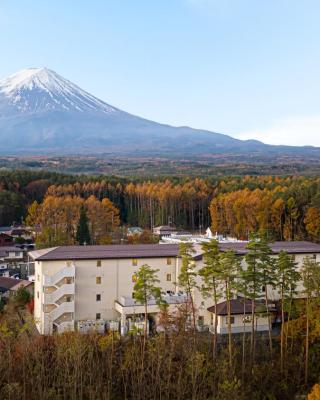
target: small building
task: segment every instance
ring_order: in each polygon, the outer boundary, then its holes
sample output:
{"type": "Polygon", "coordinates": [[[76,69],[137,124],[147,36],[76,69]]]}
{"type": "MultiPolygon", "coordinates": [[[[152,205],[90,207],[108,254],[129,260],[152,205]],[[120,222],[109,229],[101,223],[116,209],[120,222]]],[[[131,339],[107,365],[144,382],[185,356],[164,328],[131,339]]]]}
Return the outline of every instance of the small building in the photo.
{"type": "Polygon", "coordinates": [[[9,277],[0,277],[0,298],[8,298],[11,294],[15,295],[19,288],[23,287],[24,288],[29,292],[31,296],[33,296],[34,290],[34,283],[30,281],[17,279],[9,277]]]}
{"type": "Polygon", "coordinates": [[[143,229],[140,227],[129,227],[127,230],[127,234],[128,236],[139,235],[143,233],[143,229]]]}
{"type": "Polygon", "coordinates": [[[163,225],[163,226],[154,227],[153,229],[153,233],[161,237],[166,236],[168,236],[177,231],[176,227],[167,225],[163,225]]]}
{"type": "Polygon", "coordinates": [[[17,279],[13,279],[18,282],[13,286],[10,288],[10,292],[14,294],[21,288],[25,288],[30,294],[33,298],[34,292],[34,282],[30,281],[31,280],[17,279]]]}
{"type": "Polygon", "coordinates": [[[14,242],[14,238],[10,235],[6,233],[2,232],[0,234],[0,247],[5,246],[13,246],[14,242]]]}
{"type": "MultiPolygon", "coordinates": [[[[251,332],[252,324],[252,304],[251,300],[245,300],[242,298],[239,298],[230,300],[230,310],[231,314],[230,319],[232,333],[238,333],[251,332]]],[[[215,318],[217,318],[217,334],[228,334],[228,301],[224,301],[217,304],[217,310],[215,310],[215,306],[210,307],[207,309],[212,315],[210,330],[214,334],[214,328],[215,318]]],[[[255,319],[255,331],[268,331],[269,327],[268,319],[265,312],[261,311],[263,304],[259,301],[256,302],[255,319]]],[[[271,303],[269,306],[269,311],[273,310],[271,303]]]]}

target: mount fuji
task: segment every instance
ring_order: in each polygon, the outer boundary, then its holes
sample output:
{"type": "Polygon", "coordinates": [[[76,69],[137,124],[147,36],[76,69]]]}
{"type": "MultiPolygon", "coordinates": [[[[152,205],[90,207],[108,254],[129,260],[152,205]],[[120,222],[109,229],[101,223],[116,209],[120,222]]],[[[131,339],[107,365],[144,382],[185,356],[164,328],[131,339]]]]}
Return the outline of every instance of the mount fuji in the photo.
{"type": "Polygon", "coordinates": [[[130,155],[136,154],[143,155],[185,155],[233,153],[270,152],[282,152],[286,149],[290,153],[312,151],[312,148],[298,148],[282,146],[270,146],[254,140],[241,141],[223,134],[183,127],[175,127],[158,123],[135,116],[114,107],[95,97],[50,69],[44,68],[32,68],[23,70],[0,81],[0,153],[15,152],[73,154],[95,154],[102,153],[130,155]]]}

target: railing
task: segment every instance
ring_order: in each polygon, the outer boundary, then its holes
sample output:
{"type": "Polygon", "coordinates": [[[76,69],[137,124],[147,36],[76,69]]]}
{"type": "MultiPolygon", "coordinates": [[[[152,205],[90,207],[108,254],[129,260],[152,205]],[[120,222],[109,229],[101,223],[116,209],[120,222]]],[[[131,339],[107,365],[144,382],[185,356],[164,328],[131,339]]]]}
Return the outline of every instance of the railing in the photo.
{"type": "Polygon", "coordinates": [[[44,296],[44,304],[51,304],[55,303],[63,296],[70,295],[74,295],[75,293],[75,284],[73,283],[71,284],[64,284],[58,288],[58,289],[51,293],[45,293],[44,296]]]}
{"type": "Polygon", "coordinates": [[[51,322],[53,322],[65,313],[73,313],[74,311],[74,301],[70,302],[65,302],[61,304],[54,309],[50,312],[49,313],[45,313],[45,317],[51,320],[51,322]]]}
{"type": "MultiPolygon", "coordinates": [[[[173,294],[167,294],[162,296],[162,300],[163,300],[168,304],[179,304],[186,303],[187,301],[187,295],[184,293],[175,293],[173,294]]],[[[118,302],[121,306],[126,307],[141,306],[141,303],[136,302],[135,299],[129,296],[123,296],[119,297],[118,302]]],[[[148,300],[147,304],[150,305],[156,305],[157,303],[156,299],[152,298],[148,300]]]]}
{"type": "Polygon", "coordinates": [[[58,323],[56,323],[58,333],[62,333],[68,331],[74,331],[74,320],[70,320],[72,321],[65,321],[58,323]]]}
{"type": "Polygon", "coordinates": [[[75,267],[76,266],[72,265],[68,267],[65,267],[57,272],[57,273],[51,276],[45,275],[44,278],[44,285],[46,286],[50,286],[55,285],[60,281],[65,278],[70,278],[75,276],[75,267]]]}

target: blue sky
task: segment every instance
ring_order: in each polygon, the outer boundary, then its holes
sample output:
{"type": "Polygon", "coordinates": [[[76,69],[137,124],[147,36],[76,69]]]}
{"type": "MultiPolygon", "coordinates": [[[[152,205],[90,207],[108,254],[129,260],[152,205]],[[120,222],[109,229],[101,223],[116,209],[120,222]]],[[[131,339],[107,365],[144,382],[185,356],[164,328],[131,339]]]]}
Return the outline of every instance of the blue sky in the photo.
{"type": "Polygon", "coordinates": [[[271,143],[320,145],[320,4],[318,0],[108,0],[0,0],[0,79],[23,68],[47,66],[103,100],[127,111],[159,122],[203,128],[242,138],[255,138],[271,143]]]}

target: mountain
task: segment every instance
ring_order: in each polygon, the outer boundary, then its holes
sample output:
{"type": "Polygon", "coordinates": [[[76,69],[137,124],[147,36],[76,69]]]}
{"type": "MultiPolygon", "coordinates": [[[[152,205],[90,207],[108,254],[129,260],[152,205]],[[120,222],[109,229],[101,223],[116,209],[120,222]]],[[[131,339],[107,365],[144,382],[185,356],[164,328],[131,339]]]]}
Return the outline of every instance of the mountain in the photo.
{"type": "Polygon", "coordinates": [[[312,148],[299,148],[279,146],[269,146],[254,140],[242,141],[223,134],[183,127],[175,127],[154,122],[135,116],[114,107],[88,93],[50,69],[44,68],[31,68],[19,72],[0,81],[0,149],[1,153],[10,152],[31,152],[38,153],[42,152],[72,154],[76,153],[85,154],[105,153],[139,155],[181,155],[240,153],[248,154],[254,152],[270,154],[275,152],[302,153],[318,151],[312,148]]]}

